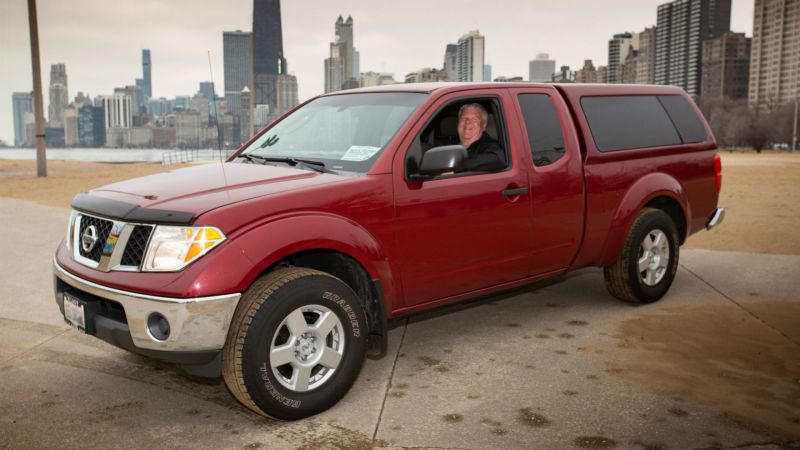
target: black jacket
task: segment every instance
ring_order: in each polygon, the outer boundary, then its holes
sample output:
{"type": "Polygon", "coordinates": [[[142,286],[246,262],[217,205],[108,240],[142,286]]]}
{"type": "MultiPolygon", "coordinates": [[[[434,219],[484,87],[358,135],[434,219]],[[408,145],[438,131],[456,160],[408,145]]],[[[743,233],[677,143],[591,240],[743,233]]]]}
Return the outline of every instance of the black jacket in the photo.
{"type": "Polygon", "coordinates": [[[467,148],[468,156],[466,171],[498,171],[507,167],[506,155],[504,150],[497,141],[484,132],[481,137],[467,148]]]}

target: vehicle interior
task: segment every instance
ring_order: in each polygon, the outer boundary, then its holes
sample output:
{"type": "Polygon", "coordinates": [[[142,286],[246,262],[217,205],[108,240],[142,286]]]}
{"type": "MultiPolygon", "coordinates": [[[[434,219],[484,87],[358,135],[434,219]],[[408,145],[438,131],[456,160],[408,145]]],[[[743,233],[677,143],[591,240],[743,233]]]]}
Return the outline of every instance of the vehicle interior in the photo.
{"type": "MultiPolygon", "coordinates": [[[[507,152],[508,147],[503,125],[502,116],[497,100],[491,99],[476,99],[472,98],[451,103],[444,107],[431,119],[410,148],[406,156],[406,171],[407,175],[415,174],[425,152],[435,147],[460,144],[457,131],[459,110],[465,103],[479,103],[488,111],[488,118],[486,132],[489,136],[498,141],[507,152]]],[[[463,172],[452,176],[466,175],[471,173],[463,172]]]]}

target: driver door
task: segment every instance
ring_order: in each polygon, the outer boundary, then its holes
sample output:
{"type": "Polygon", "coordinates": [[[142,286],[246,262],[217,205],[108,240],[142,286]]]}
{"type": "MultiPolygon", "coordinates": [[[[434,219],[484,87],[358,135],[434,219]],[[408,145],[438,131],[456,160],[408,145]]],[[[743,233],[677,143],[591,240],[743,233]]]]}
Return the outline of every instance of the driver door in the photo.
{"type": "Polygon", "coordinates": [[[403,292],[403,308],[445,300],[450,297],[496,286],[524,278],[530,274],[530,258],[532,243],[530,234],[531,220],[530,196],[525,191],[528,187],[527,165],[518,161],[522,151],[510,138],[506,119],[511,113],[511,99],[503,89],[483,89],[447,95],[435,102],[404,142],[393,163],[393,181],[395,194],[395,238],[403,292]],[[496,138],[506,150],[509,166],[500,172],[460,173],[419,182],[409,180],[405,161],[408,152],[420,151],[415,146],[427,124],[437,119],[436,114],[456,102],[478,101],[496,105],[493,116],[496,138]]]}

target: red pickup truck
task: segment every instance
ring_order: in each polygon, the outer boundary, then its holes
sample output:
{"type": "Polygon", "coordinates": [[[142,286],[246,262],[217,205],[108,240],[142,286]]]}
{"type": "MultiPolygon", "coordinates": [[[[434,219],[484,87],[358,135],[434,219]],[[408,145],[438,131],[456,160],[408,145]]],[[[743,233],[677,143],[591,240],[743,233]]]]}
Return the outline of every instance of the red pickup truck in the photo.
{"type": "Polygon", "coordinates": [[[283,419],[305,418],[333,406],[353,385],[366,355],[380,357],[386,350],[387,320],[418,311],[498,292],[588,266],[603,267],[609,293],[632,303],[649,303],[664,296],[675,277],[680,246],[690,234],[721,223],[725,210],[716,207],[721,184],[720,159],[711,132],[693,101],[680,88],[661,86],[565,85],[515,83],[441,84],[398,85],[345,91],[313,98],[266,128],[224,163],[205,164],[100,187],[75,197],[66,237],[54,256],[56,300],[66,321],[86,333],[133,352],[177,363],[193,374],[223,378],[231,393],[254,412],[283,419]],[[470,131],[482,144],[463,139],[470,131]]]}

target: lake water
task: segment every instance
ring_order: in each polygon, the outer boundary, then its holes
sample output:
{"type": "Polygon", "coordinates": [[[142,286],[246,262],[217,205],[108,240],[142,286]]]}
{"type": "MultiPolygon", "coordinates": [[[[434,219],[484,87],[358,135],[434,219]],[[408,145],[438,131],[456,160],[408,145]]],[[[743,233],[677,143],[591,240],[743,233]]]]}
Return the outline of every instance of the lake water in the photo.
{"type": "MultiPolygon", "coordinates": [[[[162,163],[162,161],[175,162],[182,162],[200,160],[218,160],[226,158],[230,151],[223,151],[207,149],[195,150],[132,149],[91,148],[76,148],[72,149],[46,149],[46,160],[68,160],[102,162],[129,162],[162,163]]],[[[28,148],[0,148],[0,159],[25,160],[36,160],[36,150],[28,148]]]]}

